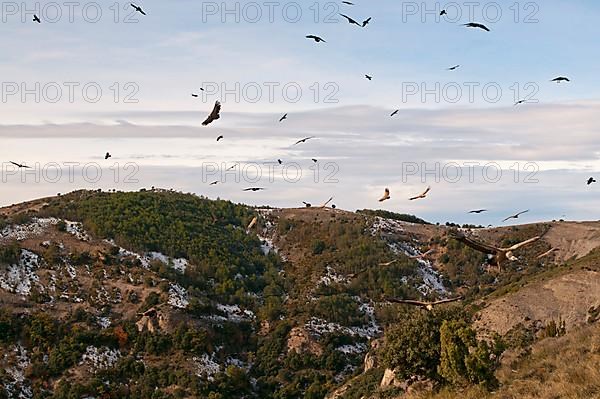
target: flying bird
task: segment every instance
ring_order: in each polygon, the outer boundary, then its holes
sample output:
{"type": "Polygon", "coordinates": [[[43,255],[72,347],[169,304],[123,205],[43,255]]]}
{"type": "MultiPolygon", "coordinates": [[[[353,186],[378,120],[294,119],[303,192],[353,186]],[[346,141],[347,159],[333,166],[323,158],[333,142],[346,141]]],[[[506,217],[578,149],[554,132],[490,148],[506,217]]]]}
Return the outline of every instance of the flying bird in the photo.
{"type": "Polygon", "coordinates": [[[441,16],[446,15],[447,15],[447,11],[444,9],[442,10],[441,11],[439,15],[441,16]]]}
{"type": "Polygon", "coordinates": [[[310,208],[312,205],[310,203],[303,201],[302,201],[306,208],[310,208]]]}
{"type": "Polygon", "coordinates": [[[27,165],[17,163],[12,161],[8,161],[12,164],[18,167],[19,168],[32,168],[29,166],[25,166],[27,165]]]}
{"type": "Polygon", "coordinates": [[[396,110],[392,112],[390,116],[391,117],[396,116],[394,115],[398,114],[399,110],[396,110]]]}
{"type": "Polygon", "coordinates": [[[281,122],[286,119],[287,119],[288,114],[287,113],[283,115],[279,120],[279,122],[281,122]]]}
{"type": "Polygon", "coordinates": [[[516,261],[519,259],[512,253],[520,248],[533,243],[540,239],[542,237],[537,236],[507,248],[496,247],[482,242],[478,242],[472,239],[467,237],[464,234],[457,232],[450,233],[450,237],[478,251],[492,256],[491,263],[497,265],[498,267],[502,267],[503,263],[507,261],[516,261]]]}
{"type": "Polygon", "coordinates": [[[227,169],[226,171],[232,170],[233,169],[239,165],[237,163],[227,169]]]}
{"type": "Polygon", "coordinates": [[[461,67],[459,66],[461,65],[455,65],[455,66],[448,68],[448,70],[453,71],[461,67]]]}
{"type": "Polygon", "coordinates": [[[112,157],[112,155],[108,152],[106,152],[104,159],[106,160],[112,157]]]}
{"type": "Polygon", "coordinates": [[[38,16],[34,14],[33,18],[33,22],[41,23],[41,21],[39,17],[38,16]]]}
{"type": "Polygon", "coordinates": [[[252,188],[247,188],[242,191],[250,191],[255,192],[265,190],[265,188],[257,187],[250,187],[252,188]]]}
{"type": "Polygon", "coordinates": [[[387,262],[381,263],[379,263],[379,267],[380,266],[386,267],[391,265],[397,262],[397,259],[387,262]]]}
{"type": "Polygon", "coordinates": [[[379,200],[379,202],[383,202],[390,199],[391,198],[389,189],[385,187],[384,194],[379,200]]]}
{"type": "Polygon", "coordinates": [[[528,210],[524,210],[526,211],[522,211],[514,215],[508,217],[503,220],[502,222],[505,222],[511,219],[518,219],[520,215],[524,214],[530,211],[528,210]]]}
{"type": "Polygon", "coordinates": [[[210,183],[209,185],[213,186],[211,185],[216,185],[220,182],[218,181],[214,181],[210,183]]]}
{"type": "Polygon", "coordinates": [[[545,257],[553,253],[554,252],[559,250],[560,249],[555,247],[543,253],[536,257],[538,258],[535,259],[540,259],[545,257]]]}
{"type": "Polygon", "coordinates": [[[484,30],[488,32],[490,32],[490,29],[484,25],[480,23],[472,22],[465,24],[462,25],[470,28],[476,28],[484,30]]]}
{"type": "Polygon", "coordinates": [[[426,302],[414,300],[409,300],[393,298],[387,298],[386,300],[389,302],[416,306],[424,308],[429,311],[432,311],[435,306],[458,301],[464,299],[460,296],[458,297],[446,299],[430,302],[426,302]]]}
{"type": "Polygon", "coordinates": [[[320,208],[325,208],[333,199],[333,197],[330,197],[327,201],[320,206],[320,208]]]}
{"type": "Polygon", "coordinates": [[[259,219],[255,216],[251,221],[247,227],[247,230],[249,230],[256,225],[256,224],[258,220],[259,219]]]}
{"type": "Polygon", "coordinates": [[[570,82],[570,79],[566,77],[562,76],[560,76],[551,80],[551,82],[561,83],[562,82],[570,82]]]}
{"type": "Polygon", "coordinates": [[[436,252],[436,250],[432,248],[433,249],[430,249],[424,253],[416,255],[413,255],[409,256],[409,258],[414,259],[423,259],[432,254],[436,252]]]}
{"type": "Polygon", "coordinates": [[[132,2],[131,5],[135,10],[143,15],[147,15],[146,14],[140,6],[134,5],[132,2]]]}
{"type": "Polygon", "coordinates": [[[365,74],[365,78],[369,80],[370,82],[372,80],[372,76],[366,75],[365,74]]]}
{"type": "Polygon", "coordinates": [[[218,136],[216,140],[217,142],[224,138],[224,137],[225,136],[221,135],[219,136],[218,136]]]}
{"type": "Polygon", "coordinates": [[[480,214],[484,212],[488,212],[487,211],[486,209],[480,209],[478,210],[472,210],[467,213],[472,214],[480,214]]]}
{"type": "Polygon", "coordinates": [[[310,136],[312,137],[307,137],[297,141],[294,145],[301,144],[299,143],[304,143],[309,140],[315,138],[315,136],[310,136]]]}
{"type": "Polygon", "coordinates": [[[198,94],[192,93],[191,96],[197,98],[199,97],[198,94]]]}
{"type": "Polygon", "coordinates": [[[322,42],[326,42],[325,40],[318,36],[314,35],[307,35],[306,37],[307,39],[311,39],[315,41],[317,43],[322,42]]]}
{"type": "Polygon", "coordinates": [[[281,159],[278,159],[278,162],[280,165],[284,163],[283,162],[281,159]]]}
{"type": "Polygon", "coordinates": [[[527,100],[523,99],[524,100],[520,100],[516,102],[515,102],[514,106],[517,106],[521,104],[527,103],[527,100]]]}
{"type": "Polygon", "coordinates": [[[348,23],[357,25],[357,26],[361,27],[361,24],[359,23],[355,20],[348,16],[343,14],[338,14],[347,20],[348,22],[348,23]]]}
{"type": "Polygon", "coordinates": [[[369,17],[369,18],[365,20],[362,22],[362,26],[363,28],[367,26],[370,22],[372,18],[373,17],[369,17]]]}
{"type": "Polygon", "coordinates": [[[342,1],[343,4],[350,5],[354,5],[354,3],[347,1],[342,1]]]}
{"type": "Polygon", "coordinates": [[[216,120],[220,118],[221,103],[218,101],[216,101],[213,109],[209,116],[207,118],[201,125],[206,126],[216,120]]]}
{"type": "Polygon", "coordinates": [[[591,185],[592,183],[596,183],[596,180],[592,177],[590,177],[587,182],[587,185],[591,185]]]}
{"type": "Polygon", "coordinates": [[[417,196],[408,199],[412,201],[414,200],[427,198],[426,197],[429,192],[430,192],[431,188],[432,187],[427,187],[427,189],[421,194],[417,196]]]}
{"type": "Polygon", "coordinates": [[[317,159],[313,158],[312,157],[312,161],[315,163],[319,162],[318,161],[317,159]]]}

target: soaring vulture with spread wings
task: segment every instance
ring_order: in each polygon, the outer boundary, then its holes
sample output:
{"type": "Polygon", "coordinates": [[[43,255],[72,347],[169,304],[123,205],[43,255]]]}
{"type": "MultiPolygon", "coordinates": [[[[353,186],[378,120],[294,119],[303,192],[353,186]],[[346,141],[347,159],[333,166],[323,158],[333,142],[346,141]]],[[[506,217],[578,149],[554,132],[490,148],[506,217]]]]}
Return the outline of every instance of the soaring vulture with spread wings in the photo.
{"type": "Polygon", "coordinates": [[[422,307],[428,310],[428,311],[432,311],[435,306],[439,305],[458,301],[463,299],[460,295],[459,297],[440,300],[432,302],[426,302],[414,300],[408,300],[393,298],[387,298],[387,301],[394,303],[405,304],[422,307]]]}
{"type": "Polygon", "coordinates": [[[206,126],[212,122],[220,118],[221,103],[218,101],[216,101],[213,109],[209,116],[207,118],[201,125],[206,126]]]}
{"type": "Polygon", "coordinates": [[[507,248],[499,248],[486,243],[479,242],[467,237],[463,234],[458,232],[450,233],[450,237],[476,250],[492,256],[492,264],[501,267],[507,261],[516,261],[519,259],[512,253],[520,248],[530,244],[540,239],[542,236],[537,236],[507,248]]]}

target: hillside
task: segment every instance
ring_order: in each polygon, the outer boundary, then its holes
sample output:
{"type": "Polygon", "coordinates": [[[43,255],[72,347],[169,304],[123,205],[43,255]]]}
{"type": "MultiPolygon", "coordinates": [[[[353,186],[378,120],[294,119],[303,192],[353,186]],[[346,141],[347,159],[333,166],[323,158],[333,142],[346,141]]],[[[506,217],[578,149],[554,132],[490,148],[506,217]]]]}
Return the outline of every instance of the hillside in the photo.
{"type": "MultiPolygon", "coordinates": [[[[499,228],[461,230],[473,237],[505,247],[539,234],[543,239],[515,252],[519,259],[498,270],[484,266],[485,256],[448,237],[451,227],[431,225],[415,217],[364,211],[354,213],[330,208],[260,209],[161,189],[134,193],[82,191],[0,208],[0,398],[48,398],[95,397],[126,398],[325,398],[400,397],[407,388],[413,394],[452,395],[453,389],[504,390],[514,386],[512,376],[522,378],[526,365],[544,362],[546,342],[552,339],[571,349],[586,337],[582,329],[596,335],[595,323],[600,317],[600,285],[597,248],[600,244],[600,223],[558,222],[499,228]],[[389,302],[389,298],[435,300],[462,295],[463,301],[428,311],[389,302]],[[554,248],[554,252],[539,260],[537,256],[554,248]],[[517,372],[505,372],[509,360],[517,372]],[[459,371],[469,374],[467,379],[458,378],[459,371]],[[258,223],[246,229],[255,216],[258,223]]],[[[597,362],[597,357],[587,356],[584,361],[597,362]]]]}

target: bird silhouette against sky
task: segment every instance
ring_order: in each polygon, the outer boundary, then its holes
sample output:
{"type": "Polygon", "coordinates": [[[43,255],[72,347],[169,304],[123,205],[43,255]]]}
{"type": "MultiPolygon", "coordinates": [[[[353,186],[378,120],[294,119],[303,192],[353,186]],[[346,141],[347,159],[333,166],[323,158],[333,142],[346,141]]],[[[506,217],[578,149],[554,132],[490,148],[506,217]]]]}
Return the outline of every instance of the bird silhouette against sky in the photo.
{"type": "Polygon", "coordinates": [[[490,29],[486,26],[483,24],[474,22],[470,22],[462,25],[465,26],[469,28],[475,28],[480,29],[485,31],[490,32],[490,29]]]}
{"type": "Polygon", "coordinates": [[[372,18],[370,17],[368,18],[362,22],[362,26],[363,28],[367,26],[370,22],[372,18]]]}
{"type": "Polygon", "coordinates": [[[35,14],[33,16],[33,22],[41,23],[41,21],[39,17],[35,14]]]}
{"type": "Polygon", "coordinates": [[[448,68],[448,70],[453,71],[461,67],[459,66],[461,65],[455,65],[455,66],[448,68]]]}
{"type": "Polygon", "coordinates": [[[207,118],[201,125],[206,126],[216,120],[220,118],[221,103],[218,101],[216,101],[214,107],[212,111],[207,118]]]}
{"type": "Polygon", "coordinates": [[[414,197],[409,198],[409,200],[413,201],[418,199],[422,199],[426,198],[427,194],[430,192],[431,188],[432,187],[427,187],[427,189],[422,193],[421,194],[414,197]]]}
{"type": "Polygon", "coordinates": [[[391,117],[396,116],[394,115],[398,114],[399,110],[398,109],[394,111],[393,111],[390,116],[391,117]]]}
{"type": "Polygon", "coordinates": [[[591,177],[590,177],[587,182],[587,185],[592,185],[590,184],[596,183],[596,182],[595,178],[591,177]]]}
{"type": "Polygon", "coordinates": [[[484,212],[488,212],[487,211],[486,209],[481,209],[477,210],[472,210],[467,213],[474,214],[480,214],[484,212]]]}
{"type": "Polygon", "coordinates": [[[106,160],[112,157],[112,155],[108,152],[106,152],[104,159],[106,160]]]}
{"type": "Polygon", "coordinates": [[[307,35],[306,37],[307,39],[311,39],[315,41],[316,43],[325,42],[326,42],[325,40],[318,36],[314,35],[307,35]]]}
{"type": "Polygon", "coordinates": [[[350,17],[344,14],[338,14],[347,20],[348,22],[348,23],[357,25],[357,26],[361,27],[361,24],[357,22],[357,21],[350,17]]]}
{"type": "Polygon", "coordinates": [[[254,192],[266,190],[265,188],[259,187],[249,187],[251,188],[247,188],[242,191],[250,191],[254,192]]]}
{"type": "Polygon", "coordinates": [[[223,135],[219,135],[216,140],[218,142],[225,137],[223,135]]]}
{"type": "Polygon", "coordinates": [[[316,138],[313,136],[309,136],[311,137],[307,137],[297,141],[294,145],[296,145],[301,143],[305,143],[307,141],[316,138]]]}
{"type": "Polygon", "coordinates": [[[12,161],[8,161],[12,164],[18,167],[19,168],[32,168],[29,166],[25,166],[27,165],[17,163],[12,161]]]}
{"type": "Polygon", "coordinates": [[[279,122],[283,122],[282,121],[287,119],[288,114],[287,113],[283,115],[279,120],[279,122]]]}
{"type": "Polygon", "coordinates": [[[138,12],[143,15],[147,15],[146,14],[141,7],[136,5],[132,3],[131,2],[131,6],[136,10],[134,11],[138,12]]]}
{"type": "Polygon", "coordinates": [[[390,199],[391,198],[390,194],[390,190],[387,188],[385,188],[383,196],[379,199],[379,202],[383,202],[390,199]]]}
{"type": "Polygon", "coordinates": [[[522,211],[514,215],[508,217],[502,220],[502,222],[505,222],[511,219],[518,219],[520,215],[524,214],[529,212],[529,210],[524,210],[526,211],[522,211]]]}
{"type": "Polygon", "coordinates": [[[570,82],[570,79],[566,77],[562,76],[560,76],[551,80],[551,82],[561,83],[562,82],[570,82]]]}

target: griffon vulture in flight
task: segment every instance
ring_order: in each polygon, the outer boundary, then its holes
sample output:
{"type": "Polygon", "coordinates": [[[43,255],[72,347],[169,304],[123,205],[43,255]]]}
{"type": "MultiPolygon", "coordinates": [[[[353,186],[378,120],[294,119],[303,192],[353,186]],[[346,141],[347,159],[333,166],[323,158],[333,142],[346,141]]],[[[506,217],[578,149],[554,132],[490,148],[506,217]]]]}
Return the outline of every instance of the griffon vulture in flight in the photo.
{"type": "Polygon", "coordinates": [[[431,188],[432,187],[427,187],[427,189],[421,194],[417,196],[408,199],[412,201],[414,200],[427,198],[426,197],[429,192],[430,192],[431,188]]]}
{"type": "Polygon", "coordinates": [[[379,200],[379,202],[383,202],[390,199],[391,198],[389,189],[387,188],[385,188],[384,194],[379,200]]]}
{"type": "Polygon", "coordinates": [[[146,14],[140,6],[134,5],[132,2],[131,5],[135,10],[136,11],[142,14],[142,15],[146,15],[146,14]]]}
{"type": "Polygon", "coordinates": [[[461,233],[455,232],[450,234],[450,237],[478,251],[492,256],[491,263],[501,268],[505,261],[516,261],[519,259],[512,253],[520,248],[533,243],[540,239],[542,237],[537,236],[507,248],[502,248],[493,246],[486,243],[479,242],[467,237],[461,233]]]}
{"type": "Polygon", "coordinates": [[[258,219],[255,215],[247,227],[247,230],[249,230],[256,225],[258,219]]]}
{"type": "Polygon", "coordinates": [[[213,109],[209,116],[207,118],[201,125],[206,126],[216,120],[220,118],[221,103],[218,101],[216,101],[213,109]]]}
{"type": "Polygon", "coordinates": [[[357,25],[357,26],[361,27],[361,24],[360,24],[355,20],[348,16],[344,14],[338,14],[347,20],[348,22],[348,23],[357,25]]]}
{"type": "Polygon", "coordinates": [[[490,32],[490,29],[484,25],[480,23],[472,22],[465,24],[462,25],[470,28],[476,28],[484,30],[488,32],[490,32]]]}
{"type": "Polygon", "coordinates": [[[301,144],[299,143],[304,143],[309,140],[315,138],[315,136],[310,136],[312,137],[307,137],[297,141],[294,145],[301,144]]]}
{"type": "Polygon", "coordinates": [[[307,39],[311,39],[315,41],[317,43],[322,42],[326,42],[325,40],[318,36],[314,35],[307,35],[306,37],[307,39]]]}
{"type": "Polygon", "coordinates": [[[432,302],[426,302],[414,300],[408,300],[393,298],[387,298],[388,302],[411,305],[420,307],[424,308],[429,311],[432,311],[435,306],[458,301],[463,299],[461,296],[453,298],[445,299],[432,302]]]}
{"type": "Polygon", "coordinates": [[[520,215],[524,214],[530,211],[528,210],[524,210],[526,211],[522,211],[514,215],[508,217],[503,220],[502,222],[505,222],[511,219],[518,219],[520,215]]]}
{"type": "Polygon", "coordinates": [[[32,168],[29,166],[27,166],[23,164],[16,163],[12,161],[8,161],[12,164],[18,167],[19,168],[32,168]]]}

